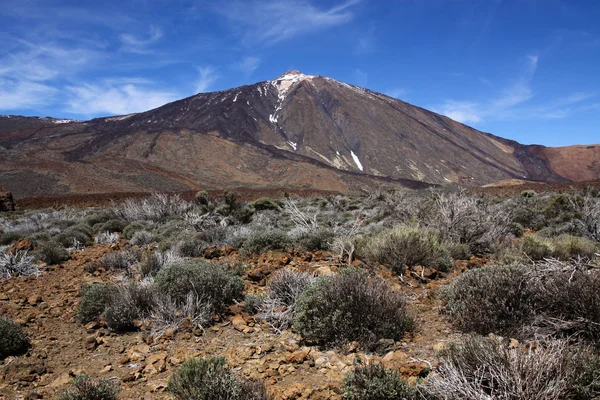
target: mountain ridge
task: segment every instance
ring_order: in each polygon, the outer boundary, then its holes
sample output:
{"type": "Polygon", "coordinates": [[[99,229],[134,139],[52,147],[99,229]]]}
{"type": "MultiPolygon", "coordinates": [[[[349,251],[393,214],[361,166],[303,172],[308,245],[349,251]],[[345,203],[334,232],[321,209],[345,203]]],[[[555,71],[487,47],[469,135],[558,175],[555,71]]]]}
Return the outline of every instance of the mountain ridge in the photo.
{"type": "Polygon", "coordinates": [[[370,90],[320,76],[305,75],[298,71],[289,71],[275,79],[216,92],[200,93],[145,112],[80,121],[51,118],[0,116],[0,182],[18,197],[62,193],[153,191],[162,189],[185,190],[202,188],[219,189],[231,187],[283,187],[326,190],[352,191],[358,186],[398,185],[412,187],[454,183],[478,186],[508,179],[556,182],[600,177],[600,146],[595,145],[576,150],[528,145],[477,130],[430,111],[370,90]]]}

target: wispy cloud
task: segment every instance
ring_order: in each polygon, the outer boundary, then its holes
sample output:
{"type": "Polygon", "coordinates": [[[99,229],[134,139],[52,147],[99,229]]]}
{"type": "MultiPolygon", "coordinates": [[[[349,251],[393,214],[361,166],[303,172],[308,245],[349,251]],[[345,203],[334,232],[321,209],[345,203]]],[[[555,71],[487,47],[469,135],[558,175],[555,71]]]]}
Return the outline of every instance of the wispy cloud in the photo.
{"type": "Polygon", "coordinates": [[[206,66],[202,67],[197,67],[198,73],[199,73],[199,77],[196,83],[196,93],[203,93],[207,91],[211,86],[219,77],[219,76],[215,69],[211,66],[206,66]]]}
{"type": "Polygon", "coordinates": [[[163,34],[162,30],[159,28],[151,25],[148,35],[142,37],[133,35],[129,33],[120,35],[120,39],[123,45],[121,49],[124,51],[129,52],[141,54],[146,54],[151,52],[148,47],[162,38],[163,34]]]}
{"type": "Polygon", "coordinates": [[[355,16],[350,9],[362,0],[349,0],[327,9],[320,8],[306,1],[294,0],[273,1],[275,0],[259,1],[255,0],[250,2],[235,1],[219,10],[223,15],[234,23],[240,25],[243,30],[243,35],[246,40],[272,44],[296,37],[343,24],[351,21],[355,16]]]}
{"type": "Polygon", "coordinates": [[[434,110],[455,120],[464,123],[477,123],[482,121],[487,118],[504,119],[510,117],[514,117],[517,112],[516,107],[521,105],[534,97],[534,93],[531,84],[533,78],[538,66],[539,58],[537,55],[527,55],[525,59],[526,63],[520,76],[512,83],[505,87],[494,97],[490,100],[483,102],[460,100],[447,100],[441,105],[433,108],[434,110]]]}
{"type": "Polygon", "coordinates": [[[247,76],[251,76],[260,65],[261,61],[259,57],[253,56],[248,56],[244,58],[238,63],[233,66],[234,69],[240,71],[247,76]]]}
{"type": "Polygon", "coordinates": [[[176,93],[154,89],[149,86],[139,84],[147,80],[140,80],[124,78],[104,81],[100,84],[82,84],[67,87],[67,112],[88,116],[106,113],[116,115],[145,111],[175,100],[180,96],[176,93]]]}
{"type": "Polygon", "coordinates": [[[0,78],[0,110],[6,110],[29,109],[36,106],[46,105],[56,94],[57,90],[50,86],[36,82],[5,79],[0,78]]]}

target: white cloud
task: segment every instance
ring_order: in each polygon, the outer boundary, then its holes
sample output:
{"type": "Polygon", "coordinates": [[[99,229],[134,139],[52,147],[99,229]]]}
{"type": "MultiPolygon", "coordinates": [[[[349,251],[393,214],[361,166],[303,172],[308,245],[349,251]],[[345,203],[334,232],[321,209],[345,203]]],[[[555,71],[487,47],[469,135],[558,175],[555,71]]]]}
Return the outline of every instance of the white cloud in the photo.
{"type": "Polygon", "coordinates": [[[47,85],[35,82],[25,81],[20,81],[0,78],[0,110],[5,110],[28,109],[36,106],[47,105],[49,101],[57,92],[57,90],[47,85]]]}
{"type": "Polygon", "coordinates": [[[328,9],[321,9],[306,1],[294,0],[273,1],[275,0],[255,1],[249,3],[236,1],[219,10],[224,16],[236,24],[241,24],[245,32],[245,38],[249,40],[272,44],[301,35],[312,33],[346,23],[353,19],[354,15],[349,9],[362,0],[349,0],[328,9]]]}
{"type": "Polygon", "coordinates": [[[247,56],[238,64],[234,65],[234,69],[236,69],[248,76],[253,74],[254,72],[259,66],[261,62],[260,58],[255,56],[247,56]]]}
{"type": "Polygon", "coordinates": [[[521,112],[517,107],[535,97],[531,84],[538,65],[539,57],[536,55],[526,55],[526,64],[521,74],[516,81],[503,89],[494,97],[485,102],[446,100],[441,106],[433,107],[433,110],[457,121],[463,123],[477,123],[489,118],[499,119],[514,118],[521,112]]]}
{"type": "Polygon", "coordinates": [[[163,34],[162,30],[159,27],[151,26],[147,37],[139,37],[129,33],[120,35],[120,39],[123,44],[122,49],[123,51],[141,54],[146,54],[150,52],[148,47],[162,38],[163,34]]]}
{"type": "MultiPolygon", "coordinates": [[[[84,84],[68,87],[67,111],[75,114],[86,115],[108,114],[119,115],[145,111],[158,107],[175,100],[179,98],[178,94],[172,92],[157,90],[143,86],[137,83],[126,83],[127,79],[120,79],[115,82],[122,82],[118,84],[109,80],[99,84],[84,84]]],[[[136,82],[135,78],[132,82],[136,82]]]]}
{"type": "Polygon", "coordinates": [[[479,110],[479,105],[476,103],[465,101],[457,101],[447,100],[438,111],[440,113],[456,121],[463,123],[479,123],[482,119],[481,110],[479,110]]]}
{"type": "Polygon", "coordinates": [[[219,76],[215,69],[211,66],[206,66],[202,67],[197,67],[198,73],[199,73],[199,77],[196,83],[196,93],[203,93],[207,91],[211,86],[219,77],[219,76]]]}

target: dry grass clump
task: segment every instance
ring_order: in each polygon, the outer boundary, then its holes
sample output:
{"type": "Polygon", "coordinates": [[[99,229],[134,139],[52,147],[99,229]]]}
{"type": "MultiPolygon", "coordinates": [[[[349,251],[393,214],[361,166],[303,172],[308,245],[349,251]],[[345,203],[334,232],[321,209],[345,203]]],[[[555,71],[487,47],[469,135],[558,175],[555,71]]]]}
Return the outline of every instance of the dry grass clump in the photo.
{"type": "Polygon", "coordinates": [[[411,267],[418,265],[435,268],[445,272],[453,265],[449,250],[442,242],[439,232],[432,229],[402,226],[382,230],[359,238],[356,243],[356,255],[370,262],[376,262],[390,267],[399,274],[405,266],[411,267]]]}
{"type": "Polygon", "coordinates": [[[565,341],[542,341],[529,346],[511,347],[495,339],[479,337],[472,337],[461,346],[453,346],[443,352],[435,374],[422,389],[435,398],[451,400],[477,399],[530,400],[594,399],[600,393],[599,366],[598,361],[589,349],[571,346],[565,341]]]}
{"type": "Polygon", "coordinates": [[[378,277],[372,277],[365,271],[349,267],[337,275],[320,278],[300,296],[296,304],[296,318],[293,326],[306,340],[325,345],[340,345],[346,342],[357,341],[368,348],[372,346],[381,338],[400,340],[406,332],[413,330],[413,321],[407,311],[407,301],[404,295],[392,289],[388,282],[378,277]]]}
{"type": "Polygon", "coordinates": [[[93,379],[86,375],[82,374],[75,377],[72,383],[72,388],[67,390],[61,395],[60,400],[116,400],[119,389],[119,387],[109,379],[93,379]]]}
{"type": "Polygon", "coordinates": [[[303,292],[314,283],[316,279],[314,275],[305,272],[301,272],[288,268],[278,272],[270,281],[266,296],[261,300],[260,304],[255,305],[257,312],[257,316],[268,323],[278,333],[290,327],[294,320],[296,313],[296,302],[303,292]]]}

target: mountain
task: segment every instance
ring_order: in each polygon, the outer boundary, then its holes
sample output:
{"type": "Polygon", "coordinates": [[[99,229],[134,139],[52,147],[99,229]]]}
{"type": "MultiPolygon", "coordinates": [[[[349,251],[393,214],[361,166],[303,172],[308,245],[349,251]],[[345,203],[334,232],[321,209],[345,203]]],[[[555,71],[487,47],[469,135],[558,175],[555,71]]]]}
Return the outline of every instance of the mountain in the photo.
{"type": "Polygon", "coordinates": [[[309,189],[348,192],[362,188],[396,185],[418,188],[436,184],[456,183],[477,186],[508,179],[521,179],[552,182],[592,179],[600,179],[600,145],[559,148],[528,146],[479,131],[440,115],[379,93],[324,77],[305,75],[297,71],[291,71],[273,80],[223,91],[200,94],[142,113],[80,121],[14,116],[0,116],[0,183],[18,198],[51,194],[174,191],[209,189],[309,189]]]}

